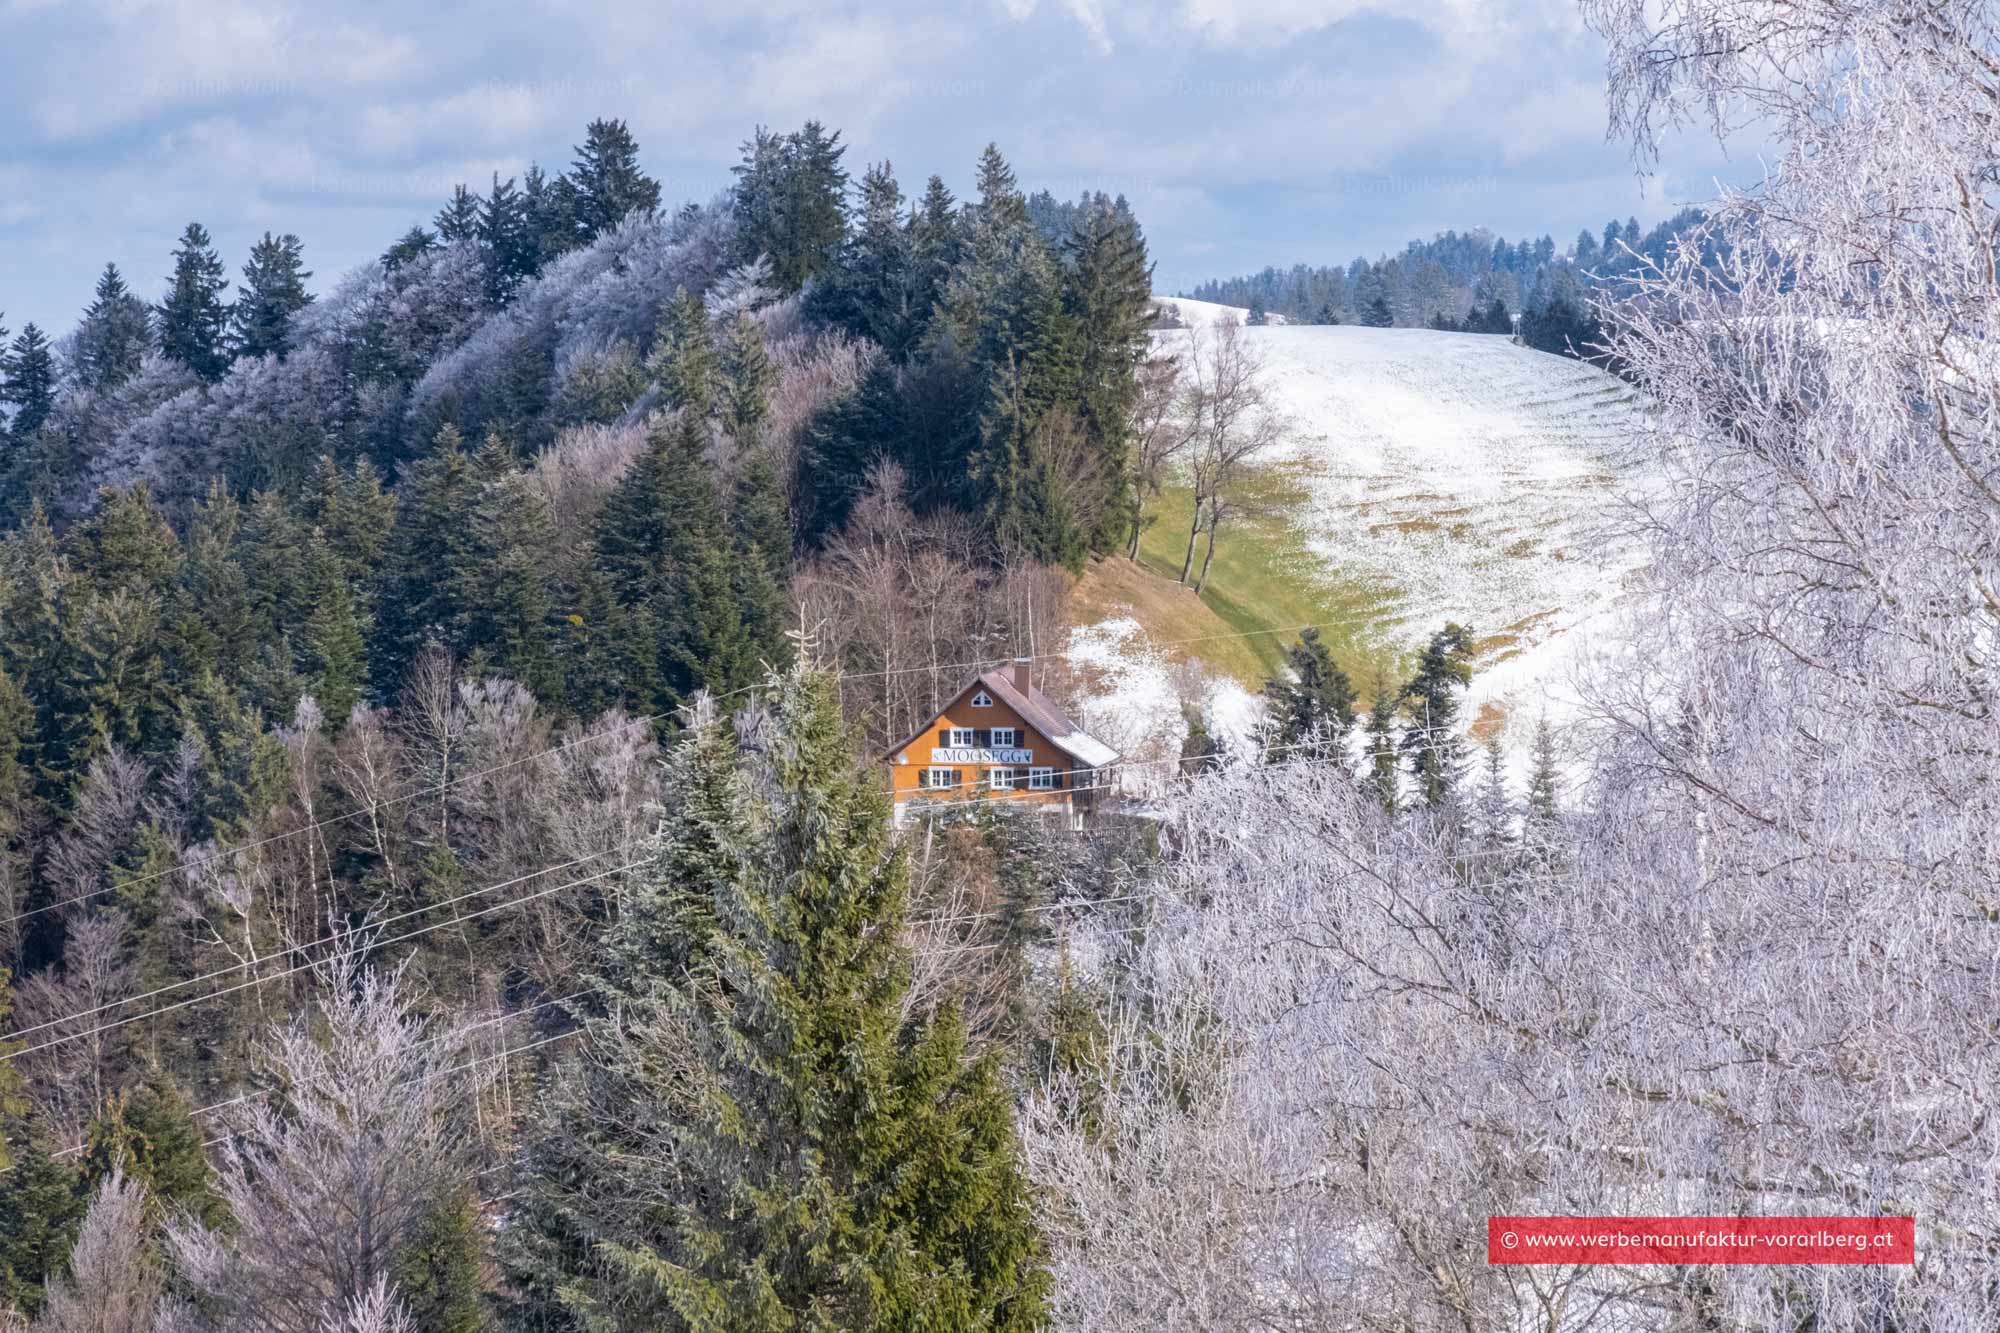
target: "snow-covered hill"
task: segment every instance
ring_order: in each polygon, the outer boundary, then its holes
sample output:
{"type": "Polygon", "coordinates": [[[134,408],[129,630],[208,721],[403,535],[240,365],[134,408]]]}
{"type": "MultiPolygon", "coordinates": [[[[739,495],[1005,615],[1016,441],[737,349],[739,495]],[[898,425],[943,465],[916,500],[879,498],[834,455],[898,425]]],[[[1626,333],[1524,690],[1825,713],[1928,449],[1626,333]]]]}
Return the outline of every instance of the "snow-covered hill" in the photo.
{"type": "MultiPolygon", "coordinates": [[[[1295,575],[1381,589],[1391,638],[1411,648],[1448,620],[1472,625],[1483,647],[1472,712],[1490,701],[1515,714],[1515,725],[1531,725],[1548,689],[1558,697],[1579,627],[1611,609],[1637,553],[1601,538],[1604,517],[1646,474],[1634,451],[1641,402],[1625,382],[1580,362],[1528,350],[1500,336],[1344,326],[1247,327],[1288,426],[1282,444],[1263,465],[1282,467],[1306,497],[1287,517],[1313,559],[1295,575]]],[[[1166,297],[1184,324],[1203,325],[1241,310],[1166,297]]],[[[1153,338],[1168,349],[1189,335],[1163,328],[1153,338]]]]}

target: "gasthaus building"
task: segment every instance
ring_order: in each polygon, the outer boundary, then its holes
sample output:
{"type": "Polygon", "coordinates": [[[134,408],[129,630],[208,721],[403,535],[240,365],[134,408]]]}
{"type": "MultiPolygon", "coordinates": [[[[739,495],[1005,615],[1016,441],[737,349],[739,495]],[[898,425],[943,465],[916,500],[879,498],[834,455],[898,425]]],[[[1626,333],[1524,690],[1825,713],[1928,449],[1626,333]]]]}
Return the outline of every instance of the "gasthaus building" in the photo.
{"type": "Polygon", "coordinates": [[[913,736],[884,755],[891,771],[894,808],[899,823],[907,811],[927,803],[953,804],[984,800],[1030,805],[1080,822],[1109,788],[1109,772],[1120,756],[1077,727],[1051,698],[1034,686],[1031,659],[1022,658],[1005,667],[984,671],[966,683],[940,712],[913,736]]]}

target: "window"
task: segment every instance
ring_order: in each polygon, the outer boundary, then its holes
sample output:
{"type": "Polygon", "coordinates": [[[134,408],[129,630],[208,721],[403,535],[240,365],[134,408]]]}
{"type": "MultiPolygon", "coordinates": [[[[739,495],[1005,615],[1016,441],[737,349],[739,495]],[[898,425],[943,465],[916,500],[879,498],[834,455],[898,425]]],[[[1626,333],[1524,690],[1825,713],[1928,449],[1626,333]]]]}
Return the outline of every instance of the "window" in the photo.
{"type": "Polygon", "coordinates": [[[1015,770],[1010,767],[994,767],[988,771],[988,784],[994,790],[1010,790],[1014,788],[1016,779],[1015,770]]]}
{"type": "Polygon", "coordinates": [[[955,727],[946,729],[946,748],[973,748],[977,743],[975,729],[955,727]]]}
{"type": "Polygon", "coordinates": [[[996,728],[991,729],[991,746],[998,748],[1018,748],[1020,744],[1020,733],[1018,728],[996,728]]]}
{"type": "Polygon", "coordinates": [[[956,787],[960,784],[960,772],[957,768],[941,767],[929,767],[920,771],[918,787],[928,789],[948,789],[956,787]]]}
{"type": "Polygon", "coordinates": [[[1034,790],[1052,790],[1059,789],[1061,785],[1059,776],[1054,768],[1046,767],[1034,767],[1029,769],[1029,787],[1034,790]]]}
{"type": "Polygon", "coordinates": [[[977,708],[991,707],[993,703],[991,696],[983,689],[976,692],[969,701],[971,706],[977,708]]]}

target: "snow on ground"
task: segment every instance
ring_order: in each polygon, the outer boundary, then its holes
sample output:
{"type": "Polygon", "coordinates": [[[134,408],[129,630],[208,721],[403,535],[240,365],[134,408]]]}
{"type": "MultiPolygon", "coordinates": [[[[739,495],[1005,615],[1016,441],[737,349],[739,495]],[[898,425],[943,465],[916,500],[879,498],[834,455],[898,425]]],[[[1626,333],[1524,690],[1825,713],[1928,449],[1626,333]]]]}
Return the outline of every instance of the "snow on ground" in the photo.
{"type": "Polygon", "coordinates": [[[1196,705],[1210,734],[1222,740],[1229,755],[1244,757],[1256,754],[1256,732],[1262,718],[1262,701],[1232,680],[1213,678],[1193,667],[1175,662],[1148,638],[1141,624],[1126,616],[1073,630],[1066,657],[1082,683],[1078,694],[1066,701],[1081,728],[1118,751],[1125,765],[1120,784],[1130,795],[1149,796],[1164,793],[1176,769],[1188,729],[1181,702],[1184,697],[1196,705]]]}
{"type": "MultiPolygon", "coordinates": [[[[1535,721],[1545,710],[1558,724],[1574,710],[1567,681],[1586,633],[1610,633],[1626,578],[1639,564],[1639,552],[1603,535],[1619,500],[1652,477],[1637,453],[1642,406],[1631,386],[1594,367],[1524,348],[1498,336],[1345,326],[1246,327],[1288,428],[1281,444],[1263,463],[1282,467],[1307,493],[1289,518],[1318,565],[1297,575],[1380,589],[1391,646],[1414,649],[1449,619],[1472,626],[1483,647],[1465,720],[1490,704],[1508,715],[1505,743],[1519,769],[1535,721]]],[[[1248,731],[1256,700],[1221,701],[1208,689],[1211,731],[1248,731]]],[[[1205,325],[1246,311],[1182,298],[1162,298],[1185,325],[1205,325]]],[[[1165,349],[1187,339],[1180,329],[1159,329],[1152,336],[1165,349]]]]}

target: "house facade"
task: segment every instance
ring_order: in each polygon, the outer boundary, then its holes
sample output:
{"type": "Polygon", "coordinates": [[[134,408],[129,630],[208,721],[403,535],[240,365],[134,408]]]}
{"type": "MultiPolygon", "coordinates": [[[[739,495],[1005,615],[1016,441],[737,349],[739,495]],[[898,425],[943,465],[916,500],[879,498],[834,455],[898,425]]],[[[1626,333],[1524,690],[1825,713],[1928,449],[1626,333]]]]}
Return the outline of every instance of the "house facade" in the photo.
{"type": "Polygon", "coordinates": [[[1009,666],[982,672],[966,683],[930,722],[884,756],[890,768],[892,797],[898,818],[926,803],[944,806],[986,801],[1029,804],[1079,819],[1093,809],[1108,786],[1109,771],[1119,759],[1115,751],[1078,729],[1059,706],[1034,685],[1031,661],[1019,658],[1009,666]]]}

